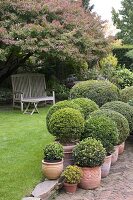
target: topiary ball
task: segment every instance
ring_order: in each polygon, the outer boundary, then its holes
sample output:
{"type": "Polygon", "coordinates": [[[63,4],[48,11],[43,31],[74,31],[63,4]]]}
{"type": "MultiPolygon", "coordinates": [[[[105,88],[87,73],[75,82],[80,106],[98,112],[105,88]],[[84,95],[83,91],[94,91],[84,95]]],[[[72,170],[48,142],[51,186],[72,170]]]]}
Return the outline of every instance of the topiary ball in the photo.
{"type": "Polygon", "coordinates": [[[82,108],[85,119],[87,118],[87,115],[88,117],[90,113],[94,111],[99,109],[99,106],[93,101],[89,99],[85,98],[77,98],[71,101],[77,104],[82,108]]]}
{"type": "Polygon", "coordinates": [[[64,108],[71,108],[79,110],[83,115],[83,112],[80,106],[69,100],[63,100],[65,101],[61,101],[53,105],[49,110],[46,117],[46,124],[49,131],[49,122],[52,115],[54,113],[58,110],[64,108]]]}
{"type": "Polygon", "coordinates": [[[75,85],[73,87],[70,91],[71,98],[78,98],[82,97],[87,98],[92,100],[97,103],[100,107],[101,106],[107,102],[113,101],[114,100],[118,100],[119,96],[119,89],[115,85],[108,81],[98,80],[88,80],[90,81],[85,81],[78,83],[75,85]]]}
{"type": "Polygon", "coordinates": [[[101,166],[104,161],[104,160],[106,153],[105,149],[100,141],[93,138],[88,138],[82,141],[74,147],[73,154],[74,163],[79,166],[82,167],[92,167],[101,166]]]}
{"type": "Polygon", "coordinates": [[[85,123],[85,127],[83,135],[82,133],[82,138],[86,138],[91,137],[101,141],[101,142],[106,150],[107,154],[109,154],[113,151],[114,147],[114,146],[118,144],[118,130],[116,125],[115,122],[108,117],[104,116],[90,116],[86,122],[85,123]]]}
{"type": "Polygon", "coordinates": [[[105,104],[100,108],[103,109],[110,109],[120,113],[121,114],[128,120],[130,131],[132,131],[133,129],[133,107],[131,106],[127,103],[126,103],[119,101],[111,101],[113,102],[109,102],[105,104]]]}
{"type": "Polygon", "coordinates": [[[65,109],[60,109],[54,113],[53,114],[50,119],[49,126],[50,133],[57,137],[57,141],[58,140],[62,143],[74,143],[80,139],[81,135],[81,134],[84,130],[84,119],[80,111],[70,108],[63,108],[65,109]]]}
{"type": "Polygon", "coordinates": [[[120,95],[121,93],[121,101],[126,102],[126,103],[133,99],[133,86],[129,87],[127,87],[122,90],[121,89],[120,95]]]}
{"type": "Polygon", "coordinates": [[[60,143],[54,142],[53,143],[47,144],[44,149],[44,161],[57,161],[62,160],[63,156],[64,156],[64,152],[63,147],[60,143]]]}
{"type": "Polygon", "coordinates": [[[107,109],[104,109],[100,110],[92,112],[90,116],[92,117],[95,116],[105,116],[110,118],[116,123],[118,131],[119,136],[118,139],[118,144],[120,144],[124,142],[127,138],[129,134],[130,128],[129,130],[129,125],[127,119],[121,114],[115,111],[107,109]]]}

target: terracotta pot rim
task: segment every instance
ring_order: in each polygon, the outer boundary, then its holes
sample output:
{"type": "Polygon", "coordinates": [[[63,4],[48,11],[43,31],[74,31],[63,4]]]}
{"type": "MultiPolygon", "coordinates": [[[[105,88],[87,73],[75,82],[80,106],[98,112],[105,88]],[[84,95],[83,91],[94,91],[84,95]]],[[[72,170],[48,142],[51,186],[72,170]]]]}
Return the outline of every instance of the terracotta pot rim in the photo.
{"type": "Polygon", "coordinates": [[[125,141],[121,143],[116,146],[122,145],[126,142],[125,141]]]}
{"type": "Polygon", "coordinates": [[[108,158],[112,157],[112,154],[108,155],[105,157],[105,159],[108,158]]]}
{"type": "Polygon", "coordinates": [[[72,150],[76,145],[77,144],[73,144],[69,145],[63,145],[63,149],[66,151],[67,150],[72,150]]]}
{"type": "Polygon", "coordinates": [[[42,160],[42,164],[49,165],[53,165],[62,164],[63,162],[63,158],[61,161],[53,162],[49,162],[42,160]]]}
{"type": "Polygon", "coordinates": [[[65,182],[64,181],[64,185],[70,186],[68,185],[75,186],[79,184],[77,183],[73,184],[65,182]]]}
{"type": "Polygon", "coordinates": [[[79,168],[85,169],[89,169],[100,168],[102,166],[96,166],[94,167],[81,167],[79,168]]]}

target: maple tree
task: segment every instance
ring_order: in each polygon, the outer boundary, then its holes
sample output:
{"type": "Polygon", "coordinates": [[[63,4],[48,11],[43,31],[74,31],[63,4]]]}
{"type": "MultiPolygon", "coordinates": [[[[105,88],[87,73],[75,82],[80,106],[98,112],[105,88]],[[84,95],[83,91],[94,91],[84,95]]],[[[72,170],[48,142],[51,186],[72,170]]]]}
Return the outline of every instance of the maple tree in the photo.
{"type": "Polygon", "coordinates": [[[0,84],[9,76],[13,73],[20,67],[24,67],[27,61],[31,60],[38,66],[44,67],[46,60],[55,60],[63,62],[70,59],[72,63],[77,63],[77,64],[86,62],[88,63],[99,58],[106,53],[108,44],[104,37],[103,30],[103,25],[98,16],[91,12],[84,9],[83,5],[81,0],[77,1],[67,0],[25,0],[1,0],[0,3],[0,72],[0,84]]]}

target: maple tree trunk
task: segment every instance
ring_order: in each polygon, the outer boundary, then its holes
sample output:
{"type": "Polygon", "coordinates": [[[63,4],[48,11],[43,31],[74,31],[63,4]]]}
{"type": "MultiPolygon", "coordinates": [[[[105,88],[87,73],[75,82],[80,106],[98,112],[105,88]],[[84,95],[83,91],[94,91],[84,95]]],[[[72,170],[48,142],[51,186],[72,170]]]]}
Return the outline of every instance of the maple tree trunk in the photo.
{"type": "Polygon", "coordinates": [[[13,74],[13,73],[17,71],[18,68],[25,64],[26,60],[32,55],[32,53],[28,53],[28,54],[20,58],[19,58],[15,56],[14,57],[12,53],[11,53],[8,58],[6,62],[4,63],[2,67],[0,67],[0,84],[7,78],[13,74]]]}

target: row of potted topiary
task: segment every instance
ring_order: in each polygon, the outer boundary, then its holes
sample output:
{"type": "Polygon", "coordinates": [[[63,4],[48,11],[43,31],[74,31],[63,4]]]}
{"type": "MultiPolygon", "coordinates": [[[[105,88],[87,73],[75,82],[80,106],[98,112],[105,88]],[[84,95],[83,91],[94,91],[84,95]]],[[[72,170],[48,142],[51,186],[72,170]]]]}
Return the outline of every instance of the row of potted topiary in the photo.
{"type": "MultiPolygon", "coordinates": [[[[94,163],[94,167],[98,168],[101,174],[98,176],[97,171],[96,173],[98,177],[106,177],[109,173],[111,161],[113,165],[117,160],[118,156],[118,146],[119,148],[119,153],[121,153],[121,145],[118,144],[123,144],[129,134],[129,127],[127,119],[119,113],[112,110],[106,109],[99,109],[97,105],[92,111],[88,112],[89,114],[84,117],[83,107],[85,104],[82,105],[81,101],[89,104],[87,108],[91,107],[90,104],[94,106],[92,103],[92,101],[84,98],[79,98],[74,100],[75,102],[79,102],[81,103],[77,110],[73,101],[66,101],[60,102],[51,107],[48,113],[47,118],[47,124],[50,132],[54,134],[60,143],[65,144],[74,144],[70,146],[71,150],[68,151],[68,146],[63,146],[57,143],[47,145],[44,151],[44,155],[43,166],[44,174],[50,179],[55,179],[59,177],[63,169],[63,160],[64,152],[67,148],[67,156],[64,157],[64,159],[73,159],[73,164],[75,164],[82,168],[83,175],[80,184],[82,188],[87,189],[87,186],[82,186],[81,182],[82,183],[85,177],[88,179],[86,172],[91,170],[95,174],[92,169],[91,161],[94,163]],[[56,163],[60,164],[56,170],[55,166],[55,161],[60,161],[56,163]],[[50,176],[49,178],[46,171],[47,169],[52,170],[49,172],[50,176]],[[103,157],[102,161],[99,163],[100,155],[102,155],[103,157]],[[57,172],[55,176],[51,177],[53,172],[57,172]],[[73,154],[73,157],[71,156],[73,147],[74,147],[73,154]],[[109,161],[108,164],[104,161],[109,161]],[[50,165],[52,161],[52,166],[50,165]],[[84,140],[80,142],[80,140],[84,140]],[[76,145],[74,148],[75,143],[76,145]],[[103,155],[104,151],[104,157],[103,155]]],[[[68,164],[64,163],[66,168],[68,164]]],[[[90,181],[87,181],[89,184],[90,186],[90,181]]]]}

